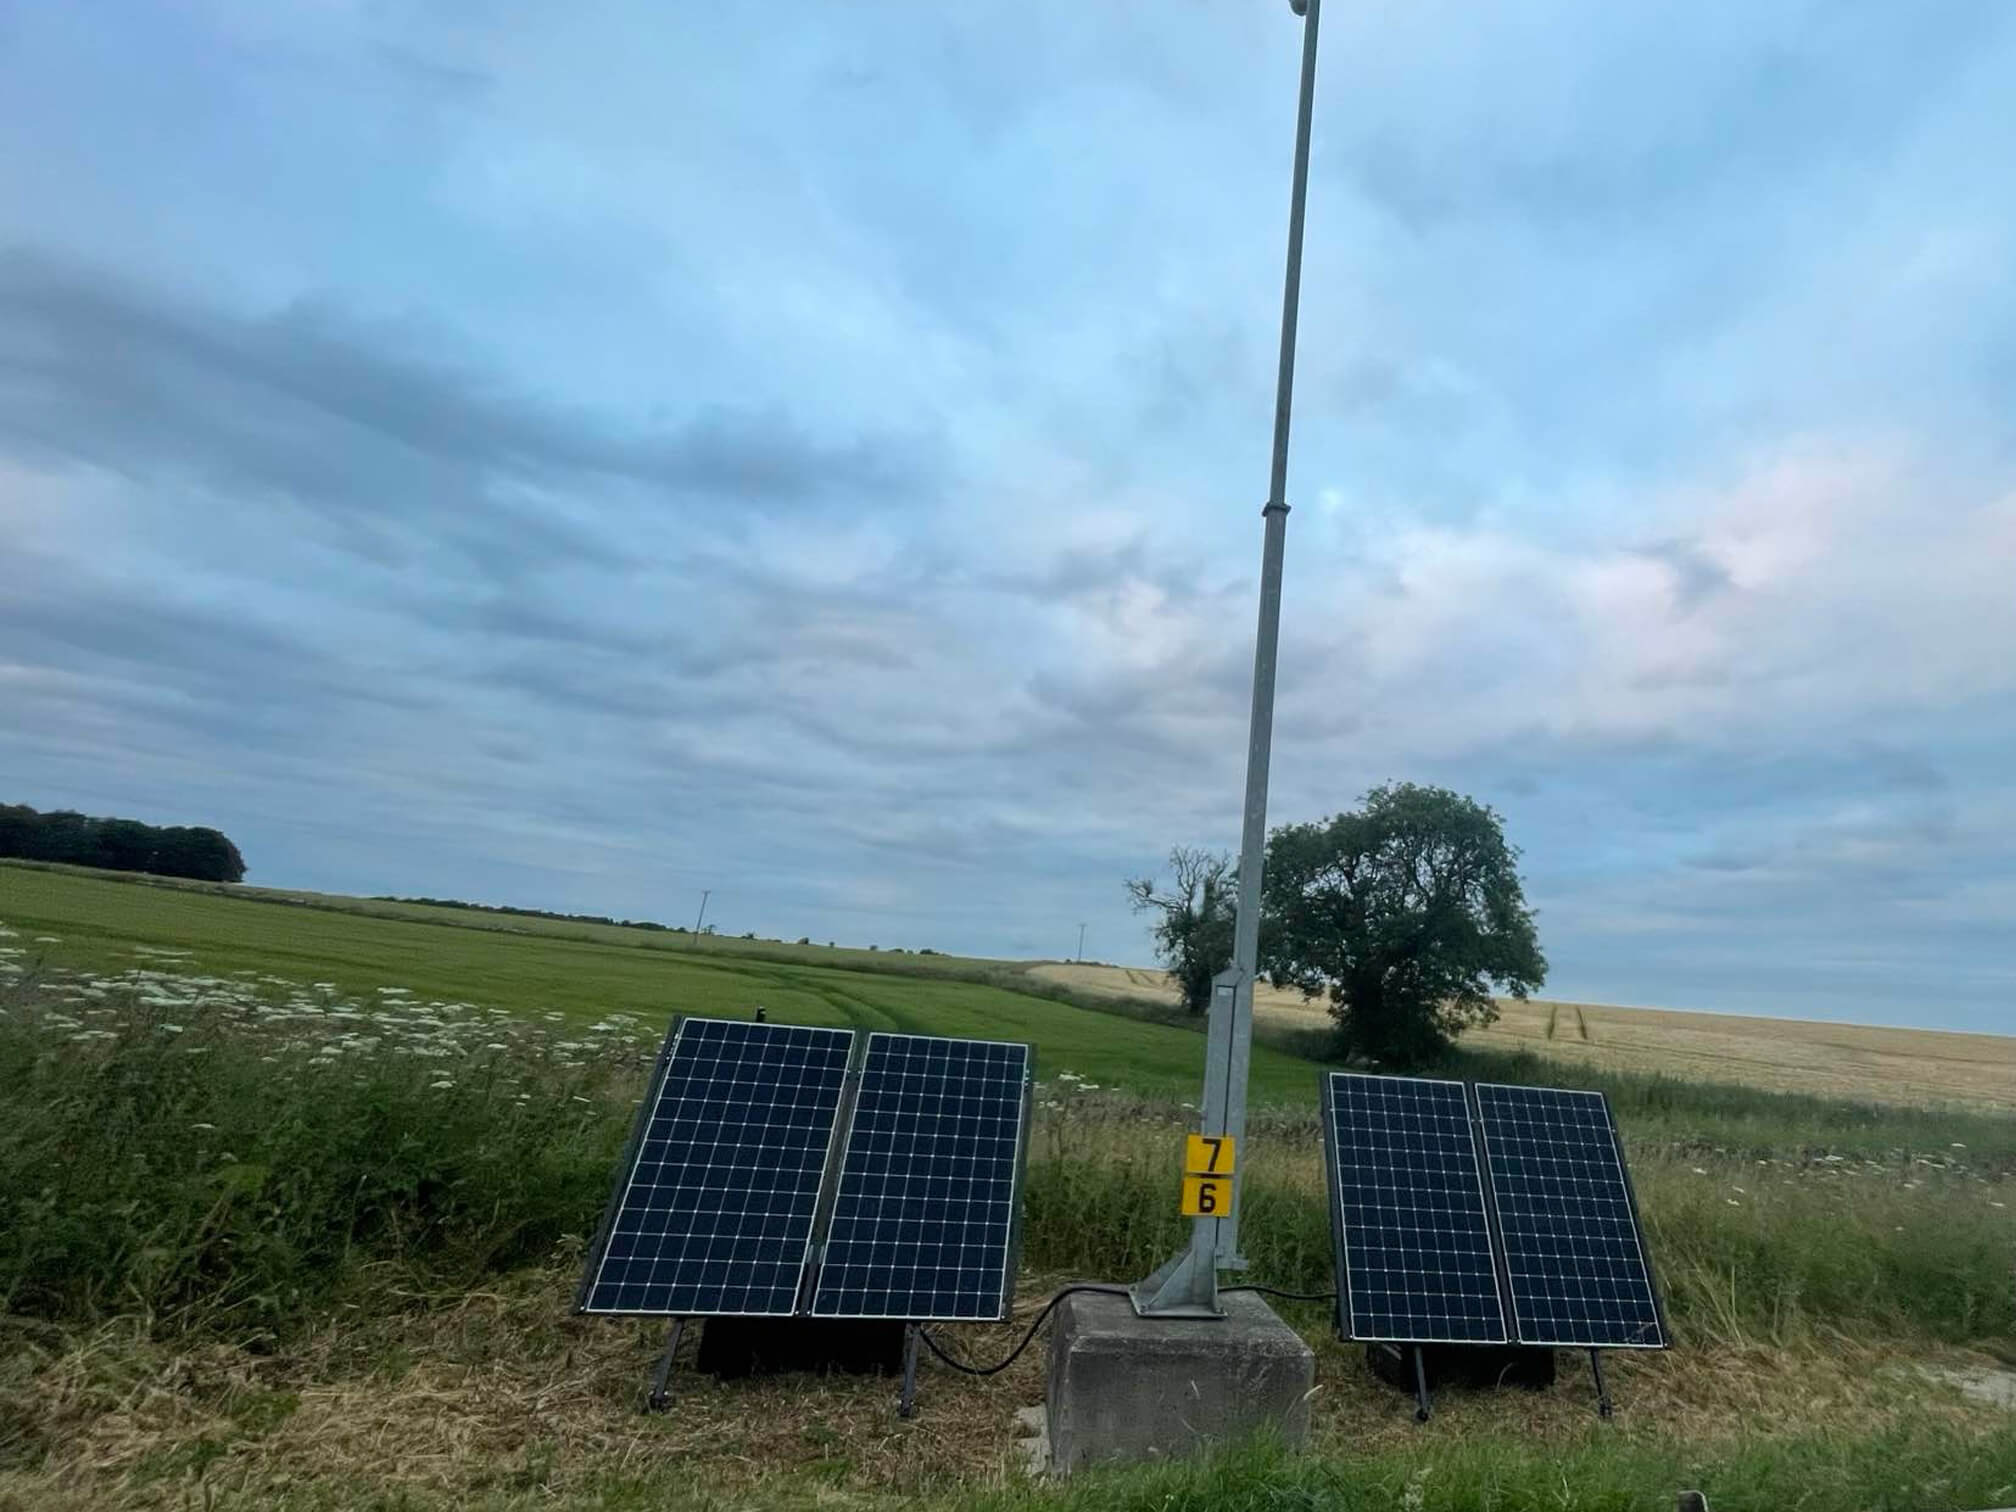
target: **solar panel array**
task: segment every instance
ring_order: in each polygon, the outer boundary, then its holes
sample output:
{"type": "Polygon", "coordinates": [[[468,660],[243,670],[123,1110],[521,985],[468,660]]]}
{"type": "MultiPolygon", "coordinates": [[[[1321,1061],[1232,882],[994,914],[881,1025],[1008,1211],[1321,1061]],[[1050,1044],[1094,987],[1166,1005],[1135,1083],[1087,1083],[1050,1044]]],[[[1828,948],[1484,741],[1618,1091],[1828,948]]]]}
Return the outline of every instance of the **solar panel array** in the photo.
{"type": "Polygon", "coordinates": [[[1327,1114],[1331,1135],[1334,1196],[1341,1222],[1345,1302],[1352,1337],[1367,1340],[1430,1342],[1502,1342],[1506,1336],[1505,1314],[1492,1249],[1477,1150],[1462,1082],[1338,1073],[1327,1078],[1327,1114]]]}
{"type": "Polygon", "coordinates": [[[1517,1335],[1521,1342],[1579,1347],[1660,1347],[1665,1343],[1636,1216],[1606,1100],[1599,1092],[1479,1083],[1477,1097],[1492,1188],[1496,1196],[1510,1296],[1517,1335]]]}
{"type": "Polygon", "coordinates": [[[576,1305],[582,1313],[787,1316],[811,1306],[820,1315],[925,1320],[1004,1317],[1010,1298],[1030,1059],[1027,1045],[872,1034],[849,1116],[848,1074],[857,1039],[855,1031],[690,1018],[676,1025],[643,1108],[576,1305]],[[825,1262],[815,1265],[823,1226],[825,1262]]]}
{"type": "Polygon", "coordinates": [[[681,1021],[581,1311],[622,1313],[777,1315],[794,1311],[854,1035],[852,1031],[689,1018],[681,1021]]]}
{"type": "Polygon", "coordinates": [[[1019,1044],[875,1033],[870,1037],[812,1312],[819,1316],[991,1320],[1006,1316],[1010,1297],[1012,1247],[1029,1053],[1019,1044]]]}
{"type": "Polygon", "coordinates": [[[1665,1347],[1666,1339],[1626,1172],[1607,1102],[1599,1092],[1477,1084],[1473,1093],[1461,1082],[1330,1073],[1324,1081],[1326,1155],[1330,1168],[1343,1327],[1351,1338],[1392,1342],[1506,1343],[1589,1348],[1665,1347]]]}

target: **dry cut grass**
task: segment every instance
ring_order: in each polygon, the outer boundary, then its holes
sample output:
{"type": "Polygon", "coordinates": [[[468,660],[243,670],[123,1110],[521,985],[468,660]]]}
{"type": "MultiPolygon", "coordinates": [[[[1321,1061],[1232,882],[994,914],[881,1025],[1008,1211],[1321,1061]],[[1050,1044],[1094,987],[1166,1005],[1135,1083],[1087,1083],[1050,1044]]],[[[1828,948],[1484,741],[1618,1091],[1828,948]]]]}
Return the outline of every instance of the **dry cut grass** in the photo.
{"type": "MultiPolygon", "coordinates": [[[[2016,1109],[2016,1037],[1709,1014],[1540,1000],[1506,1000],[1497,1023],[1466,1036],[1464,1044],[1484,1049],[1522,1050],[1611,1071],[1664,1074],[1693,1081],[1713,1080],[1810,1095],[1921,1105],[1949,1104],[1994,1109],[2016,1109]]],[[[1047,963],[1031,968],[1034,975],[1088,994],[1176,1001],[1173,985],[1165,973],[1144,969],[1074,963],[1047,963]]],[[[1323,1023],[1324,1004],[1263,985],[1255,994],[1256,1021],[1285,1028],[1309,1028],[1323,1023]]]]}
{"type": "MultiPolygon", "coordinates": [[[[891,1379],[795,1376],[726,1383],[687,1372],[675,1378],[676,1409],[660,1417],[636,1410],[660,1337],[655,1326],[567,1317],[571,1272],[555,1266],[437,1308],[332,1324],[282,1355],[228,1343],[174,1348],[109,1331],[30,1343],[0,1379],[0,1416],[39,1451],[0,1463],[0,1508],[110,1508],[398,1505],[586,1503],[611,1484],[656,1486],[745,1506],[846,1506],[887,1496],[968,1497],[1021,1482],[1016,1410],[1042,1402],[1046,1354],[1040,1343],[1007,1372],[984,1381],[958,1376],[926,1357],[917,1419],[899,1421],[891,1379]]],[[[1613,1354],[1608,1374],[1620,1417],[1602,1426],[1580,1357],[1563,1354],[1561,1382],[1551,1392],[1442,1392],[1433,1424],[1414,1424],[1411,1399],[1372,1379],[1357,1348],[1331,1340],[1321,1308],[1292,1307],[1289,1316],[1319,1348],[1312,1446],[1323,1453],[1430,1457],[1454,1443],[1487,1435],[1571,1447],[1600,1432],[1712,1451],[1720,1444],[1811,1432],[1873,1433],[1928,1412],[1974,1433],[2009,1428],[2009,1412],[1927,1383],[1918,1366],[1930,1360],[1955,1373],[1985,1368],[1961,1350],[1914,1349],[1911,1359],[1841,1338],[1789,1348],[1730,1347],[1660,1356],[1613,1354]]],[[[958,1330],[955,1345],[976,1358],[999,1357],[1024,1325],[958,1330]]],[[[1025,1320],[1063,1278],[1030,1275],[1023,1284],[1025,1320]]]]}

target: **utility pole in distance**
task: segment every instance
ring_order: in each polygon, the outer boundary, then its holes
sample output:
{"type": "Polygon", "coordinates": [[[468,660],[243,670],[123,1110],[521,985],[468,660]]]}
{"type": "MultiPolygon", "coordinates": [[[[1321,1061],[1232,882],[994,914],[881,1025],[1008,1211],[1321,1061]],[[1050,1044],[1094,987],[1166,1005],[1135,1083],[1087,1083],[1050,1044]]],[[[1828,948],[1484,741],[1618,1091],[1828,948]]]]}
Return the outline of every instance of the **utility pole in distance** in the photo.
{"type": "MultiPolygon", "coordinates": [[[[1206,1143],[1224,1135],[1235,1159],[1244,1128],[1259,924],[1287,504],[1285,493],[1320,0],[1289,0],[1304,26],[1269,493],[1263,511],[1264,541],[1239,871],[1239,890],[1232,965],[1213,980],[1207,1028],[1207,1058],[1200,1126],[1206,1143]]],[[[1231,1169],[1231,1203],[1220,1213],[1195,1208],[1191,1245],[1131,1289],[1134,1308],[1142,1317],[1223,1317],[1215,1271],[1246,1266],[1237,1249],[1240,1163],[1231,1169]]]]}
{"type": "Polygon", "coordinates": [[[1081,921],[1076,960],[1082,963],[1084,956],[1084,942],[1087,925],[1081,921]]]}
{"type": "Polygon", "coordinates": [[[699,911],[694,928],[695,939],[697,943],[701,933],[701,928],[709,899],[711,895],[711,889],[703,889],[699,911]]]}

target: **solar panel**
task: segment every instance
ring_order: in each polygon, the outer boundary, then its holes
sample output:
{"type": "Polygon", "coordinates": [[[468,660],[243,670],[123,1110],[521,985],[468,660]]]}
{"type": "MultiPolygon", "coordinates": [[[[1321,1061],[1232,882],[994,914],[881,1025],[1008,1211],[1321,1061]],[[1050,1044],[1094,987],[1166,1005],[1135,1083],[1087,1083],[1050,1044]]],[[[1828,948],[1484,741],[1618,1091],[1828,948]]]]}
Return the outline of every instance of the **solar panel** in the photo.
{"type": "Polygon", "coordinates": [[[1496,1204],[1517,1341],[1567,1347],[1664,1347],[1666,1342],[1633,1200],[1608,1104],[1600,1092],[1479,1083],[1476,1089],[1490,1183],[1496,1204]]]}
{"type": "Polygon", "coordinates": [[[1348,1337],[1367,1341],[1502,1343],[1509,1339],[1493,1252],[1477,1151],[1463,1082],[1330,1072],[1325,1079],[1325,1130],[1336,1227],[1340,1288],[1348,1337]]]}
{"type": "Polygon", "coordinates": [[[647,1102],[577,1309],[589,1313],[692,1315],[785,1315],[793,1311],[808,1255],[821,1185],[831,1149],[854,1031],[688,1018],[680,1021],[647,1102]]]}
{"type": "Polygon", "coordinates": [[[1023,1044],[878,1033],[870,1035],[812,1310],[819,1317],[994,1320],[1007,1316],[1013,1284],[1013,1245],[1028,1093],[1029,1049],[1023,1044]]]}

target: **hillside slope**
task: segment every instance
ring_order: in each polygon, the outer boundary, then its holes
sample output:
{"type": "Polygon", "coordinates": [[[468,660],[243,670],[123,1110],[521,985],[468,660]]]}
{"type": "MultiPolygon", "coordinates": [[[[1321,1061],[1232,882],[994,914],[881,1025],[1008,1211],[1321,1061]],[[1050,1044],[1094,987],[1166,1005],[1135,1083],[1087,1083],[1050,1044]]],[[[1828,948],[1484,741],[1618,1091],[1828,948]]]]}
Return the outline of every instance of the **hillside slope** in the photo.
{"type": "MultiPolygon", "coordinates": [[[[619,1011],[662,1025],[677,1012],[747,1018],[760,1006],[776,1021],[1030,1041],[1043,1078],[1069,1071],[1089,1082],[1169,1099],[1194,1098],[1200,1089],[1204,1045],[1193,1030],[1118,1016],[1015,988],[1014,969],[976,981],[953,974],[980,964],[710,939],[698,944],[688,935],[255,890],[152,885],[117,875],[0,865],[0,981],[41,961],[112,978],[136,969],[221,976],[241,971],[297,984],[328,983],[347,996],[368,1000],[388,988],[524,1014],[558,1014],[585,1022],[619,1011]],[[809,964],[824,956],[843,964],[809,964]]],[[[1254,1047],[1251,1092],[1259,1102],[1314,1103],[1315,1065],[1263,1046],[1254,1047]]]]}

